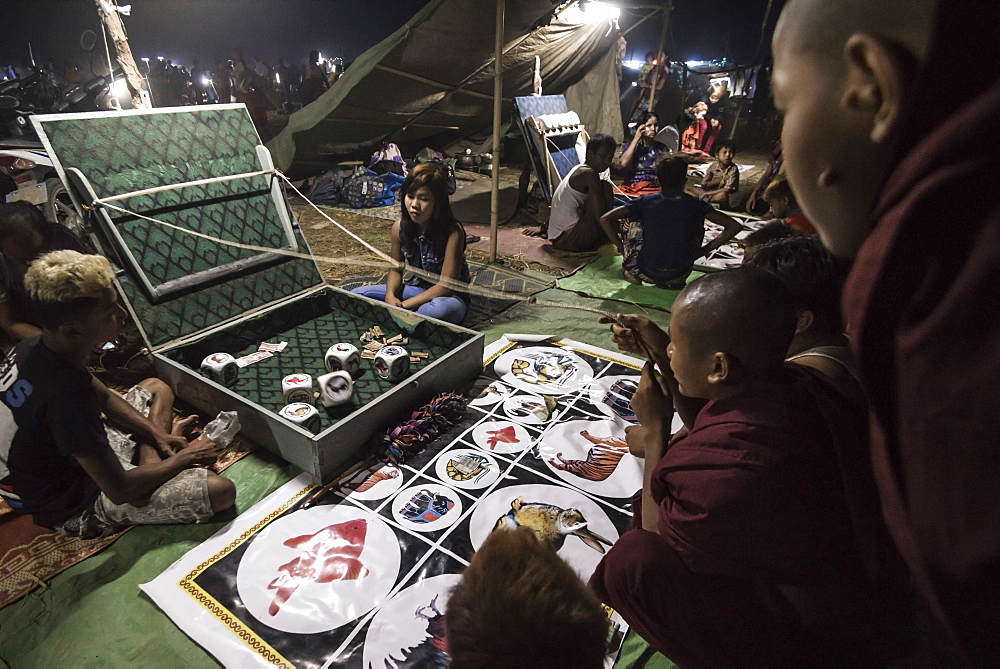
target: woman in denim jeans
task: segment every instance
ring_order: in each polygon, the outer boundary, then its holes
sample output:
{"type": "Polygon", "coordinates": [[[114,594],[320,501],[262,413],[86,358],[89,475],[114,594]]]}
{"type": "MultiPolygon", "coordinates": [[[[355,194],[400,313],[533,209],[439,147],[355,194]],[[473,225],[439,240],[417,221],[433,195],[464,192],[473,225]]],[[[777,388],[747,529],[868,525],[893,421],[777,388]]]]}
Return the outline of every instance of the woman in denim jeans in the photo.
{"type": "Polygon", "coordinates": [[[408,266],[439,275],[437,282],[417,275],[404,284],[402,271],[397,269],[390,270],[385,285],[372,285],[355,288],[354,293],[373,299],[382,300],[391,305],[414,311],[422,315],[457,324],[462,323],[468,309],[469,297],[466,293],[454,291],[440,282],[445,279],[470,282],[470,272],[465,257],[466,232],[452,212],[447,193],[447,176],[443,167],[436,163],[421,163],[411,170],[401,189],[404,195],[401,208],[401,217],[393,225],[391,235],[391,256],[398,261],[405,261],[408,266]]]}

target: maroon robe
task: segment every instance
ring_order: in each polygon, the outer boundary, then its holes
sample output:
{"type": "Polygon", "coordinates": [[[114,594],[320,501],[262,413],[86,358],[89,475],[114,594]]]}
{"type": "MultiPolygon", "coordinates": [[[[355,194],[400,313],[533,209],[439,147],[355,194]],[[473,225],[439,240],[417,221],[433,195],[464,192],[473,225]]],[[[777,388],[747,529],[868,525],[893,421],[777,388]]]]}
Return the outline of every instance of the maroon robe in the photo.
{"type": "MultiPolygon", "coordinates": [[[[591,581],[592,587],[655,649],[684,666],[727,666],[757,664],[813,665],[881,661],[903,652],[909,628],[894,611],[885,614],[891,588],[899,585],[899,573],[887,579],[886,563],[892,558],[881,522],[867,452],[864,407],[853,404],[816,370],[788,363],[778,378],[760,392],[708,403],[698,415],[689,434],[672,443],[652,474],[651,497],[660,506],[658,534],[638,528],[624,534],[600,563],[591,581]]],[[[636,528],[642,523],[637,494],[633,511],[636,528]]]]}
{"type": "Polygon", "coordinates": [[[924,66],[919,73],[886,181],[872,214],[873,229],[858,254],[845,288],[844,315],[851,327],[863,382],[871,401],[872,456],[887,525],[927,603],[974,663],[1000,664],[1000,454],[1000,207],[996,198],[1000,179],[1000,136],[995,127],[1000,115],[1000,76],[996,67],[975,67],[968,59],[972,53],[976,63],[996,63],[1000,48],[995,32],[1000,18],[1000,3],[982,0],[941,1],[935,32],[924,66]]]}

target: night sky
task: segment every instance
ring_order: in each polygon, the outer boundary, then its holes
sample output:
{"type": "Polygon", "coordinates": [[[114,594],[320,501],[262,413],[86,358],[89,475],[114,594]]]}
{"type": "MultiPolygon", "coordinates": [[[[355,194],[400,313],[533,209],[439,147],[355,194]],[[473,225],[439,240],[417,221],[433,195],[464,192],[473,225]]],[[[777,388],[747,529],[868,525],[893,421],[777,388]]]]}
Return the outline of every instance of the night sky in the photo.
{"type": "MultiPolygon", "coordinates": [[[[349,61],[396,30],[426,4],[426,0],[132,0],[133,15],[124,19],[135,58],[162,56],[189,67],[194,57],[209,65],[228,57],[231,47],[241,46],[245,54],[256,56],[275,64],[279,58],[298,63],[311,48],[349,61]]],[[[89,29],[101,34],[94,0],[3,0],[3,35],[0,39],[0,64],[26,62],[30,40],[37,62],[71,60],[85,67],[90,57],[79,47],[80,34],[89,29]]],[[[671,59],[712,59],[724,56],[742,63],[753,61],[768,0],[675,0],[667,42],[671,59]]],[[[661,18],[653,18],[628,35],[629,58],[641,59],[646,51],[654,50],[660,33],[661,18]]],[[[640,10],[624,10],[620,25],[626,29],[646,12],[640,10]]],[[[769,32],[783,1],[775,0],[768,26],[769,32]]],[[[99,42],[94,57],[102,61],[104,52],[99,42]]],[[[769,51],[770,31],[765,37],[763,54],[769,51]]]]}

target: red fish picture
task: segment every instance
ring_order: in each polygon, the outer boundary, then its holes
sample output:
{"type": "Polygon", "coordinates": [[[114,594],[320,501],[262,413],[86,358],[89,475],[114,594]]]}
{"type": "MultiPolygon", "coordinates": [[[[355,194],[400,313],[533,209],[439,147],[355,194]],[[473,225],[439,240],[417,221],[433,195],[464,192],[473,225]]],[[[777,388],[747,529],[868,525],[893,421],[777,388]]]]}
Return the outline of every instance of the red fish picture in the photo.
{"type": "Polygon", "coordinates": [[[498,443],[507,443],[516,444],[521,442],[516,436],[515,429],[512,425],[499,430],[489,431],[485,433],[487,437],[486,443],[493,451],[498,443]]]}
{"type": "Polygon", "coordinates": [[[300,554],[278,568],[280,575],[267,585],[267,590],[277,590],[268,610],[269,615],[275,616],[301,584],[308,582],[325,583],[342,580],[353,580],[363,578],[370,573],[359,558],[364,548],[368,521],[360,518],[328,526],[313,534],[292,537],[283,542],[285,546],[300,550],[300,554]]]}

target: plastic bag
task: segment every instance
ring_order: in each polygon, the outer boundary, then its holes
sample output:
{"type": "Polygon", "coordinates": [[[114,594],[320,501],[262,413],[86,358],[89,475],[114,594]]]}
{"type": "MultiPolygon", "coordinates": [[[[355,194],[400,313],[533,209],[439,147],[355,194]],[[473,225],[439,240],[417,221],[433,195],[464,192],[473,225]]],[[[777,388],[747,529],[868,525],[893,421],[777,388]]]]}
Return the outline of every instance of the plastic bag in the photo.
{"type": "Polygon", "coordinates": [[[344,178],[340,170],[331,170],[323,173],[318,177],[307,195],[308,199],[315,203],[332,204],[336,204],[340,202],[344,183],[344,178]]]}
{"type": "Polygon", "coordinates": [[[220,449],[227,448],[239,431],[241,427],[237,412],[233,411],[224,411],[219,413],[217,417],[208,423],[203,429],[202,438],[210,440],[220,449]]]}
{"type": "Polygon", "coordinates": [[[404,177],[391,172],[379,176],[370,170],[361,168],[345,183],[341,196],[341,200],[353,208],[358,209],[362,208],[387,206],[396,202],[399,189],[404,181],[404,177]]]}

